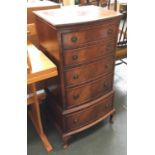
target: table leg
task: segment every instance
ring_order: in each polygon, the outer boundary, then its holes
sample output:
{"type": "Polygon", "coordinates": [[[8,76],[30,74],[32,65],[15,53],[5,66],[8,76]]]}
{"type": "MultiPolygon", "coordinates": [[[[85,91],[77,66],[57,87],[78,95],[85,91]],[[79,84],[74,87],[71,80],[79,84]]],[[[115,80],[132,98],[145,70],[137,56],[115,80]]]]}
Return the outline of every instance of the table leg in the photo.
{"type": "Polygon", "coordinates": [[[51,151],[52,151],[53,147],[52,146],[49,142],[43,130],[41,119],[40,112],[39,102],[37,96],[36,91],[36,87],[34,82],[31,86],[32,86],[32,90],[34,98],[34,102],[35,103],[31,104],[31,108],[28,112],[30,119],[31,119],[34,126],[37,132],[43,143],[45,147],[48,152],[51,151]]]}

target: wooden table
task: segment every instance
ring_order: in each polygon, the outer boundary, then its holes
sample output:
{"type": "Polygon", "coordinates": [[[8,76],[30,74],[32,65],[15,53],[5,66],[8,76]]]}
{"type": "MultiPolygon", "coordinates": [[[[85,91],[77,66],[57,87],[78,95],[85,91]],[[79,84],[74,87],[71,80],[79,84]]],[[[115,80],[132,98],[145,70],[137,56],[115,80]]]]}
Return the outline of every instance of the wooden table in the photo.
{"type": "Polygon", "coordinates": [[[28,77],[27,81],[29,85],[30,84],[43,80],[47,79],[51,77],[57,76],[57,68],[55,64],[47,57],[46,57],[44,53],[37,49],[34,45],[29,42],[28,41],[28,46],[27,48],[31,63],[32,67],[32,71],[31,74],[28,74],[28,77]]]}
{"type": "Polygon", "coordinates": [[[33,94],[33,96],[29,98],[28,102],[28,106],[29,104],[31,105],[31,109],[28,112],[29,115],[37,132],[41,139],[45,147],[48,152],[52,150],[53,149],[46,136],[43,130],[40,113],[40,110],[38,96],[36,90],[36,86],[35,84],[40,81],[43,80],[56,76],[57,76],[57,68],[55,64],[51,61],[39,50],[32,44],[29,41],[28,44],[27,49],[28,53],[29,63],[31,62],[32,63],[28,65],[28,71],[29,69],[27,80],[27,85],[31,85],[31,90],[33,94]]]}

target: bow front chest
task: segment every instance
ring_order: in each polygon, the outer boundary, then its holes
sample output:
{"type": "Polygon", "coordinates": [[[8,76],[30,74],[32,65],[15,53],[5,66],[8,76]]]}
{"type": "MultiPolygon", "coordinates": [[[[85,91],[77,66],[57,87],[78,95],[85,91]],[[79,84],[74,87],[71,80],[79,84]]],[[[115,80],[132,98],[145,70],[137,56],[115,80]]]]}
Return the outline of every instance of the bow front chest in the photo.
{"type": "Polygon", "coordinates": [[[63,7],[58,9],[38,11],[34,12],[36,21],[36,26],[40,44],[40,47],[49,58],[57,65],[58,71],[57,89],[49,94],[48,110],[61,134],[65,142],[69,137],[74,134],[84,130],[113,115],[115,111],[113,103],[113,82],[114,70],[115,54],[118,30],[119,23],[121,18],[121,14],[110,10],[106,10],[100,7],[94,6],[85,6],[79,7],[63,7]]]}

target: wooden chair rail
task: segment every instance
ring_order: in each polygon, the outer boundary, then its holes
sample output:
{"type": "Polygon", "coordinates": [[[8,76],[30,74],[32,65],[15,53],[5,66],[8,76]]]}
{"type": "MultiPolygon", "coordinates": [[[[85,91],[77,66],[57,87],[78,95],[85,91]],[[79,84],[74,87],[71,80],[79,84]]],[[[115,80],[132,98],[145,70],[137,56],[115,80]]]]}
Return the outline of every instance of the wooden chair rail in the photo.
{"type": "MultiPolygon", "coordinates": [[[[34,103],[35,102],[34,98],[34,94],[32,93],[28,96],[27,101],[27,105],[30,105],[34,103]]],[[[38,100],[39,100],[39,104],[41,104],[41,101],[45,99],[46,97],[46,96],[45,92],[44,92],[37,94],[37,92],[36,92],[38,100]]]]}

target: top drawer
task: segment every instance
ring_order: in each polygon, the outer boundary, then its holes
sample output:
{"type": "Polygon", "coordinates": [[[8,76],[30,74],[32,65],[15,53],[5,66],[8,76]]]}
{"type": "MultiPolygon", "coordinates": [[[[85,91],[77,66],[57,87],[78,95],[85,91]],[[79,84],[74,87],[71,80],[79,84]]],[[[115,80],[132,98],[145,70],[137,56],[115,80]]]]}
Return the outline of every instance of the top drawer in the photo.
{"type": "Polygon", "coordinates": [[[115,42],[114,40],[106,41],[101,40],[101,41],[98,42],[98,43],[94,45],[88,46],[81,48],[66,50],[65,49],[63,53],[64,55],[64,62],[65,66],[70,66],[78,64],[82,64],[83,63],[91,61],[89,60],[94,60],[98,58],[102,57],[108,54],[116,52],[115,51],[115,42]]]}
{"type": "Polygon", "coordinates": [[[76,32],[63,33],[62,36],[62,41],[64,49],[70,49],[80,47],[83,45],[93,41],[95,41],[106,38],[106,39],[110,39],[114,38],[114,37],[116,33],[116,26],[111,24],[105,24],[105,25],[101,27],[101,26],[96,27],[83,30],[75,31],[76,32]]]}

